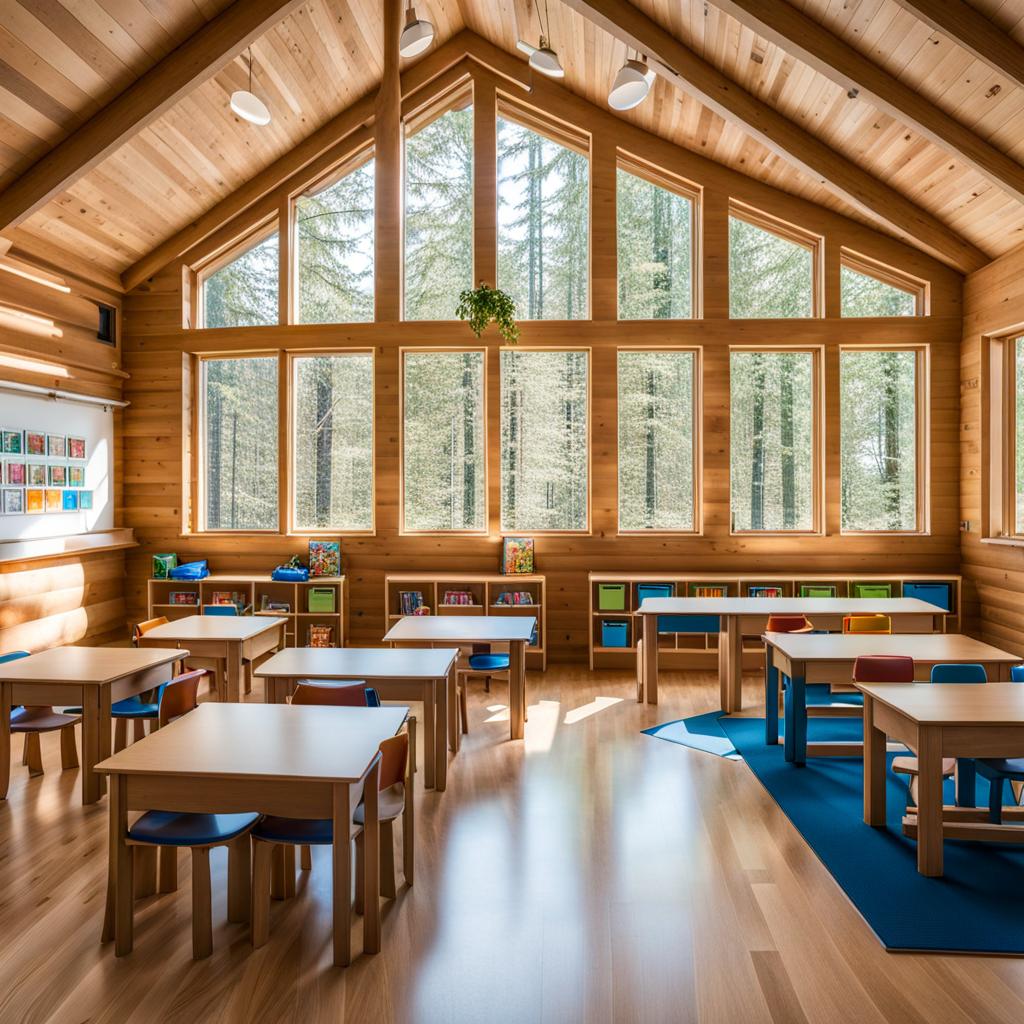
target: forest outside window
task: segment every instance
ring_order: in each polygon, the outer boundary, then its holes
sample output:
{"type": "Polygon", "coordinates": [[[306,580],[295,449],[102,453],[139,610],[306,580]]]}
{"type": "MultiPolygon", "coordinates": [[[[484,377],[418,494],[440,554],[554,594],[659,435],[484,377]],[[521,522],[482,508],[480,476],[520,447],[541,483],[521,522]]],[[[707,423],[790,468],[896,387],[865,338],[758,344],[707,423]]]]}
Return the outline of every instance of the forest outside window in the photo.
{"type": "Polygon", "coordinates": [[[622,320],[688,318],[694,316],[694,229],[696,198],[653,182],[646,177],[634,172],[631,164],[627,170],[620,166],[617,171],[616,208],[617,212],[618,316],[622,320]]]}
{"type": "Polygon", "coordinates": [[[200,362],[200,530],[273,531],[278,530],[278,360],[276,356],[205,359],[200,362]]]}
{"type": "Polygon", "coordinates": [[[816,532],[819,523],[820,465],[818,418],[819,352],[802,350],[733,350],[730,356],[730,462],[732,528],[734,532],[816,532]]]}
{"type": "Polygon", "coordinates": [[[438,351],[410,350],[403,352],[403,413],[402,417],[403,529],[407,532],[485,532],[487,528],[485,413],[484,391],[486,354],[481,350],[438,351]]]}
{"type": "Polygon", "coordinates": [[[293,502],[292,529],[297,532],[371,532],[374,527],[374,463],[373,452],[374,378],[373,356],[368,351],[296,356],[292,361],[293,432],[291,437],[293,502]]]}
{"type": "Polygon", "coordinates": [[[729,280],[730,318],[806,318],[820,315],[821,271],[820,238],[783,224],[749,208],[733,203],[730,208],[729,227],[729,280]]]}
{"type": "Polygon", "coordinates": [[[203,328],[220,328],[276,325],[279,321],[279,241],[277,230],[272,230],[246,242],[243,247],[200,273],[199,286],[203,328]]]}
{"type": "Polygon", "coordinates": [[[841,317],[885,317],[925,315],[927,302],[927,284],[843,249],[840,262],[841,317]]]}
{"type": "Polygon", "coordinates": [[[374,162],[370,153],[365,153],[338,176],[295,200],[294,210],[297,256],[296,264],[297,318],[299,323],[316,324],[372,321],[374,316],[374,162]]]}
{"type": "Polygon", "coordinates": [[[981,405],[989,411],[986,435],[987,502],[985,536],[990,539],[1024,544],[1024,335],[987,339],[987,371],[985,377],[987,392],[981,405]]]}
{"type": "Polygon", "coordinates": [[[695,389],[697,354],[692,350],[621,350],[618,354],[618,500],[619,530],[623,532],[642,531],[667,531],[692,532],[695,528],[696,493],[695,488],[696,416],[695,389]]]}
{"type": "Polygon", "coordinates": [[[588,433],[589,352],[585,350],[557,351],[517,349],[502,349],[500,358],[501,416],[501,527],[503,531],[551,532],[584,531],[588,529],[589,498],[588,433]]]}
{"type": "Polygon", "coordinates": [[[404,209],[405,245],[404,315],[406,320],[453,320],[461,291],[473,287],[473,108],[467,92],[451,107],[439,115],[421,119],[411,125],[405,143],[404,209]]]}
{"type": "Polygon", "coordinates": [[[520,319],[580,320],[589,317],[588,279],[589,275],[589,161],[584,151],[557,142],[502,115],[497,122],[498,188],[498,286],[514,297],[520,319]]]}
{"type": "Polygon", "coordinates": [[[923,349],[846,349],[840,351],[841,479],[841,527],[844,532],[919,532],[923,530],[924,466],[921,458],[925,402],[922,393],[926,383],[926,356],[923,349]]]}

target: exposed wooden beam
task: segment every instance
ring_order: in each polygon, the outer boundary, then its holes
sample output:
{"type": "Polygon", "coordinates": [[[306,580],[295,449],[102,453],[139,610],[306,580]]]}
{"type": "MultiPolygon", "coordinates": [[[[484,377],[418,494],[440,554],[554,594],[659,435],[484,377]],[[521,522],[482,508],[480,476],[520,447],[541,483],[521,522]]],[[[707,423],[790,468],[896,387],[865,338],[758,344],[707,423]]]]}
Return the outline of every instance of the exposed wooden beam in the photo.
{"type": "Polygon", "coordinates": [[[887,72],[819,23],[784,0],[713,0],[715,6],[739,22],[839,85],[854,98],[866,100],[967,164],[1020,202],[1024,202],[1024,167],[939,108],[920,93],[887,72]]]}
{"type": "Polygon", "coordinates": [[[375,143],[374,157],[375,181],[375,236],[374,291],[375,321],[400,321],[402,309],[402,140],[400,58],[398,50],[403,8],[402,0],[383,0],[383,26],[382,30],[383,70],[375,105],[374,123],[375,143]]]}
{"type": "Polygon", "coordinates": [[[32,166],[0,194],[0,231],[16,226],[142,130],[190,92],[224,68],[243,49],[306,0],[238,0],[186,40],[32,166]]]}
{"type": "Polygon", "coordinates": [[[1014,41],[1011,36],[963,0],[895,0],[898,4],[930,26],[948,37],[998,73],[1004,75],[1017,86],[1024,88],[1024,48],[1014,41]]]}
{"type": "Polygon", "coordinates": [[[889,231],[964,272],[975,271],[990,261],[986,255],[935,217],[749,93],[697,55],[656,22],[624,0],[565,0],[566,4],[617,39],[647,54],[655,70],[674,86],[696,97],[703,105],[743,131],[889,231]]]}

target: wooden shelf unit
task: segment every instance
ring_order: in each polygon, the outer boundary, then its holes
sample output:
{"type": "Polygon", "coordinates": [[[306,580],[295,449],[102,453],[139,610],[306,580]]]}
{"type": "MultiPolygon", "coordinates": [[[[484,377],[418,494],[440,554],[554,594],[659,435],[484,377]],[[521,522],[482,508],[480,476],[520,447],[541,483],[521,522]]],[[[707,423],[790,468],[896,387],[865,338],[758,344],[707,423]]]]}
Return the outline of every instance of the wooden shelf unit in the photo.
{"type": "MultiPolygon", "coordinates": [[[[589,668],[622,668],[635,666],[637,640],[640,634],[638,586],[644,584],[660,584],[672,586],[671,596],[696,596],[693,587],[722,587],[727,597],[752,596],[750,587],[778,587],[783,597],[799,597],[803,586],[833,586],[837,597],[850,597],[858,584],[889,584],[892,597],[903,597],[904,584],[936,583],[949,585],[950,611],[944,618],[943,632],[960,632],[961,576],[954,574],[832,574],[828,575],[776,573],[769,575],[707,574],[621,574],[589,573],[589,668]],[[602,623],[606,620],[621,620],[627,622],[627,647],[606,647],[601,644],[602,623]],[[624,586],[624,609],[600,609],[599,584],[620,584],[624,586]]],[[[659,661],[667,669],[694,669],[714,671],[717,664],[718,633],[660,633],[659,638],[659,661]]],[[[764,663],[762,644],[744,643],[744,669],[753,669],[764,663]]]]}
{"type": "Polygon", "coordinates": [[[546,670],[546,609],[545,576],[536,574],[518,575],[459,573],[427,573],[386,575],[384,585],[384,603],[387,628],[402,617],[400,591],[420,591],[423,596],[423,603],[430,608],[432,614],[467,615],[500,615],[531,614],[537,618],[537,644],[527,646],[527,668],[542,671],[546,670]],[[535,600],[532,605],[497,604],[499,594],[512,592],[530,592],[535,600]],[[474,604],[441,604],[446,591],[467,591],[474,596],[474,604]]]}
{"type": "Polygon", "coordinates": [[[347,578],[343,576],[310,578],[308,582],[288,582],[274,581],[269,574],[213,574],[200,581],[148,579],[148,617],[164,616],[173,619],[201,612],[202,605],[212,603],[212,594],[217,591],[239,592],[258,615],[263,595],[276,602],[288,602],[291,612],[271,612],[261,613],[289,619],[286,628],[286,646],[307,646],[307,629],[310,624],[331,625],[334,630],[334,647],[344,647],[347,641],[349,608],[347,578]],[[334,612],[309,612],[308,607],[309,591],[313,588],[330,588],[335,592],[334,612]],[[169,595],[173,591],[198,594],[198,603],[193,605],[171,603],[169,595]]]}

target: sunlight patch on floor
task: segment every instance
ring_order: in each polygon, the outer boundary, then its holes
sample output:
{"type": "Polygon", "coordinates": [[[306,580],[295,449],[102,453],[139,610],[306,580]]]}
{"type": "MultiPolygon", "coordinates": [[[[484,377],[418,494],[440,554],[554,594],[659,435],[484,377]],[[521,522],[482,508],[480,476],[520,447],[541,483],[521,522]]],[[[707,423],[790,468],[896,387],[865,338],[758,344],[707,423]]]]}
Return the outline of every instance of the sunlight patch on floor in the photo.
{"type": "Polygon", "coordinates": [[[484,721],[489,722],[509,721],[509,710],[506,705],[496,704],[487,706],[487,710],[491,715],[484,721]]]}
{"type": "Polygon", "coordinates": [[[567,712],[563,720],[563,724],[569,725],[591,716],[610,707],[623,702],[623,698],[601,697],[596,697],[591,703],[578,707],[567,712]]]}
{"type": "Polygon", "coordinates": [[[528,707],[528,715],[524,735],[524,747],[527,754],[545,753],[550,750],[559,724],[560,703],[556,701],[542,701],[528,707]]]}

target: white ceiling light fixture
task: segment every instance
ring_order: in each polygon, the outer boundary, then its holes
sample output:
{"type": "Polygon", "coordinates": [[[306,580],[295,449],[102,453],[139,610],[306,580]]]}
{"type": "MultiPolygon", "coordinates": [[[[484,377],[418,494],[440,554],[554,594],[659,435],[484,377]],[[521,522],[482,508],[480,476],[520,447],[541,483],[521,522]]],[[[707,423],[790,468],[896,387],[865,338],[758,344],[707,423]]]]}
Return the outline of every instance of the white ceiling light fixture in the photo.
{"type": "MultiPolygon", "coordinates": [[[[529,64],[532,68],[545,76],[558,79],[563,78],[565,74],[556,52],[552,49],[549,43],[550,31],[550,18],[546,1],[544,6],[547,29],[542,21],[539,42],[537,47],[521,39],[517,40],[517,48],[529,56],[529,64]]],[[[538,18],[540,21],[540,10],[538,5],[538,18]]]]}
{"type": "Polygon", "coordinates": [[[623,111],[631,109],[639,105],[649,94],[655,75],[654,71],[649,68],[645,61],[631,58],[626,60],[616,75],[609,93],[608,102],[612,109],[623,111]]]}
{"type": "Polygon", "coordinates": [[[264,126],[270,123],[271,119],[270,111],[264,102],[252,92],[253,62],[251,47],[248,48],[248,60],[249,86],[247,90],[239,90],[232,93],[230,100],[230,106],[233,112],[244,120],[257,126],[264,126]]]}
{"type": "Polygon", "coordinates": [[[435,32],[433,24],[426,20],[417,18],[414,6],[410,5],[406,12],[406,24],[401,34],[399,42],[399,52],[402,58],[409,58],[419,55],[429,48],[433,41],[435,32]]]}

